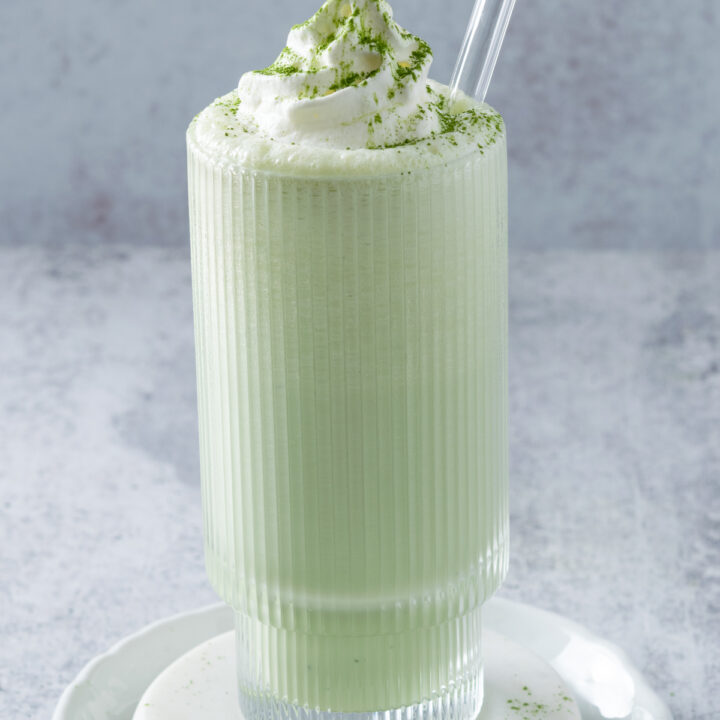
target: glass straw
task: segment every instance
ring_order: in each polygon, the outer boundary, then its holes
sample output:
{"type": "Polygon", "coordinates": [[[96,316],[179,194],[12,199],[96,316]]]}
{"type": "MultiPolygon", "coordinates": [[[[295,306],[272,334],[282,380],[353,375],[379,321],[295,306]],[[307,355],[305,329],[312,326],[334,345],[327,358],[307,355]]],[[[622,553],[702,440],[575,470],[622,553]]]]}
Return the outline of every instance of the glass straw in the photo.
{"type": "Polygon", "coordinates": [[[450,84],[452,98],[460,90],[480,101],[484,101],[516,0],[476,0],[460,53],[457,60],[450,84]]]}

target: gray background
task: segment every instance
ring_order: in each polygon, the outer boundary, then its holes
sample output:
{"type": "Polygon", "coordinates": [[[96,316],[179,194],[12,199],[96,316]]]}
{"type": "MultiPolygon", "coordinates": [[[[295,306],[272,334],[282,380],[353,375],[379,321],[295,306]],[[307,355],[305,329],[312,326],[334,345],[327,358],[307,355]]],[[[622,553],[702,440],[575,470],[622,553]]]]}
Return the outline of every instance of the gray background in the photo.
{"type": "MultiPolygon", "coordinates": [[[[320,0],[281,0],[249,2],[240,0],[3,0],[0,4],[0,136],[3,150],[0,166],[0,240],[11,243],[52,242],[61,237],[167,245],[182,242],[186,235],[183,132],[191,117],[215,97],[234,87],[242,71],[269,64],[284,44],[288,26],[310,15],[320,0]]],[[[513,244],[517,247],[709,247],[720,242],[720,3],[708,0],[519,0],[489,98],[506,117],[510,135],[513,244]]],[[[396,19],[431,42],[435,52],[434,77],[448,81],[473,0],[395,1],[396,19]]]]}
{"type": "MultiPolygon", "coordinates": [[[[520,0],[489,98],[508,118],[511,153],[511,352],[512,562],[502,594],[568,615],[623,647],[681,720],[720,719],[720,122],[720,5],[714,0],[520,0]]],[[[191,115],[235,84],[241,71],[269,63],[283,44],[288,24],[306,18],[318,0],[261,2],[162,0],[0,0],[0,719],[46,720],[60,693],[88,659],[148,622],[216,600],[205,578],[202,559],[183,134],[191,115]]],[[[396,0],[396,17],[435,46],[435,77],[447,79],[472,1],[452,0],[428,4],[396,0]]]]}

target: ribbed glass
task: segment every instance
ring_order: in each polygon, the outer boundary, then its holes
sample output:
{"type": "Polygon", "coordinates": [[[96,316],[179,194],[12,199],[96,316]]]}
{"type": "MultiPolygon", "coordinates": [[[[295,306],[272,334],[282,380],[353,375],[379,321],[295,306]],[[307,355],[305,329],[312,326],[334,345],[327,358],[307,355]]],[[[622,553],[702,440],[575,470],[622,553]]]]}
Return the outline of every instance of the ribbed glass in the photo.
{"type": "Polygon", "coordinates": [[[215,589],[236,611],[241,705],[248,719],[296,717],[472,718],[482,703],[480,607],[499,585],[507,570],[507,299],[506,158],[503,138],[496,145],[449,164],[441,162],[427,170],[365,178],[309,178],[218,167],[190,143],[189,178],[202,483],[207,570],[215,589]]]}

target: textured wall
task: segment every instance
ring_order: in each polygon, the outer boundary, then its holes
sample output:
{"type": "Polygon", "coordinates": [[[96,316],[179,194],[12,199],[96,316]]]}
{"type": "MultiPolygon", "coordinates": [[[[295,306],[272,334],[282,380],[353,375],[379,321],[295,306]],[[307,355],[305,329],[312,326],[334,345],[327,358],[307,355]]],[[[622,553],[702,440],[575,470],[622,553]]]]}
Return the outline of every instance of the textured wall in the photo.
{"type": "MultiPolygon", "coordinates": [[[[73,240],[172,244],[186,242],[184,129],[191,116],[213,98],[234,86],[241,71],[269,63],[283,44],[288,25],[306,18],[320,1],[163,0],[1,0],[0,5],[0,158],[0,242],[15,243],[73,240]]],[[[516,247],[575,246],[647,247],[720,245],[720,4],[714,0],[520,0],[489,98],[505,115],[510,129],[512,241],[516,247]]],[[[447,80],[473,0],[395,1],[397,20],[430,41],[435,50],[435,77],[447,80]]]]}

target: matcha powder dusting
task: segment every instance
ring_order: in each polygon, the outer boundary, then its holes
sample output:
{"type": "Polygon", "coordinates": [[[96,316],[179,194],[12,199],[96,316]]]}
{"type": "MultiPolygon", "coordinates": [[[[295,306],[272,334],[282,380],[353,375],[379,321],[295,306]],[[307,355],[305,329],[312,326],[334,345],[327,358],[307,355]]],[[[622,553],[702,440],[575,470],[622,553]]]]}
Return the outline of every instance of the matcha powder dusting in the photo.
{"type": "Polygon", "coordinates": [[[384,0],[328,0],[311,18],[291,29],[286,46],[270,66],[243,74],[238,87],[238,96],[243,102],[237,109],[238,124],[252,132],[261,132],[281,142],[294,142],[341,149],[387,149],[448,135],[449,142],[458,133],[487,136],[489,128],[502,133],[502,120],[499,115],[473,107],[451,107],[446,87],[427,79],[433,53],[428,44],[396,23],[390,5],[384,0]]]}

